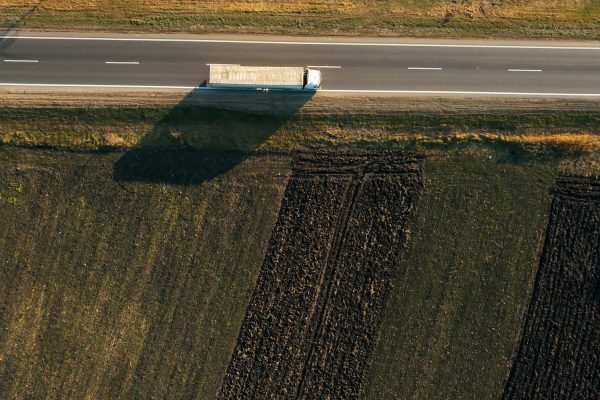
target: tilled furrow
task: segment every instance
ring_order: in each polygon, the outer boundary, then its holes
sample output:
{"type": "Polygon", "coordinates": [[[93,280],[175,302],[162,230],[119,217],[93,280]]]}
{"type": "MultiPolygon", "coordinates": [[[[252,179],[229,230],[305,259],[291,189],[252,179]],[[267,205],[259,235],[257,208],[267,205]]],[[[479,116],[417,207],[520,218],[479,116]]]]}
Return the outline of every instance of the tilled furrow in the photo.
{"type": "Polygon", "coordinates": [[[388,293],[406,236],[406,227],[409,216],[415,206],[422,183],[417,156],[411,153],[360,153],[335,155],[322,153],[301,155],[294,161],[294,170],[287,187],[277,223],[227,370],[224,376],[219,398],[290,399],[353,399],[358,398],[375,343],[388,293]]]}
{"type": "Polygon", "coordinates": [[[531,303],[527,313],[522,339],[503,395],[503,399],[600,399],[600,199],[595,191],[600,187],[600,179],[567,176],[558,179],[551,207],[547,232],[531,303]]]}

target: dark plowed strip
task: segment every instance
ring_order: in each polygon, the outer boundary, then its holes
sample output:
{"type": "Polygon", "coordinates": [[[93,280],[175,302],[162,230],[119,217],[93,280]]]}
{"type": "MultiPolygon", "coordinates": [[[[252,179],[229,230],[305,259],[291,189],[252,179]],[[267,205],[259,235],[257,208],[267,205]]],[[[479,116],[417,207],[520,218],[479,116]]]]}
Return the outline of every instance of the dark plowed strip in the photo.
{"type": "Polygon", "coordinates": [[[569,176],[568,175],[559,177],[554,189],[554,194],[566,197],[570,197],[576,199],[600,201],[600,179],[586,178],[587,177],[569,176]]]}
{"type": "Polygon", "coordinates": [[[563,177],[558,180],[550,211],[550,218],[531,303],[528,310],[520,346],[508,381],[504,391],[503,399],[600,399],[600,199],[597,195],[597,190],[600,186],[600,179],[588,178],[563,177]]]}
{"type": "Polygon", "coordinates": [[[264,263],[219,394],[220,398],[290,399],[307,398],[353,399],[358,397],[375,342],[392,277],[405,239],[407,218],[415,205],[421,182],[417,160],[413,155],[386,153],[377,155],[334,156],[325,154],[298,157],[296,161],[264,263]]]}
{"type": "Polygon", "coordinates": [[[267,398],[275,393],[283,396],[295,394],[295,382],[299,379],[304,363],[305,344],[312,309],[322,275],[325,271],[327,258],[336,227],[338,211],[343,205],[344,196],[339,195],[347,190],[350,178],[316,176],[311,179],[301,180],[291,179],[288,184],[278,219],[254,293],[250,303],[222,386],[221,397],[225,399],[244,398],[267,398]]]}
{"type": "Polygon", "coordinates": [[[410,212],[414,206],[419,183],[410,175],[366,175],[356,201],[356,206],[347,225],[347,230],[339,256],[333,263],[334,276],[330,282],[331,288],[323,308],[324,312],[319,322],[299,392],[299,399],[333,398],[340,399],[352,399],[358,397],[363,379],[375,342],[376,334],[379,328],[383,309],[393,274],[405,236],[404,228],[410,212]]]}

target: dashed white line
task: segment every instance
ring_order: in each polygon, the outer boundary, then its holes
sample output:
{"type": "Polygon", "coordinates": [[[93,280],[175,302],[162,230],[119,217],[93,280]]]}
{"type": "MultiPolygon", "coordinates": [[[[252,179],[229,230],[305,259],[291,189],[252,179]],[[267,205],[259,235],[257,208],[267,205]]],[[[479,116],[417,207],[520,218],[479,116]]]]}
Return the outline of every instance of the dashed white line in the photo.
{"type": "Polygon", "coordinates": [[[543,49],[566,50],[590,50],[599,51],[600,47],[594,46],[557,46],[523,45],[495,45],[473,44],[454,44],[414,43],[379,43],[357,42],[318,42],[296,41],[271,41],[249,40],[204,39],[151,38],[104,37],[76,37],[54,36],[34,36],[0,35],[0,39],[50,40],[67,40],[90,41],[113,41],[166,42],[199,43],[228,43],[251,44],[303,45],[344,46],[368,46],[391,47],[418,47],[463,48],[488,48],[511,49],[543,49]]]}
{"type": "Polygon", "coordinates": [[[127,65],[139,65],[140,63],[141,62],[135,61],[126,62],[124,61],[106,61],[105,64],[110,64],[127,65]]]}
{"type": "Polygon", "coordinates": [[[443,69],[439,67],[409,67],[406,69],[411,70],[434,70],[438,71],[443,69]]]}
{"type": "Polygon", "coordinates": [[[9,59],[4,59],[4,62],[13,63],[37,63],[40,61],[38,60],[27,60],[9,59]]]}
{"type": "Polygon", "coordinates": [[[508,69],[508,72],[541,72],[544,70],[540,69],[508,69]]]}

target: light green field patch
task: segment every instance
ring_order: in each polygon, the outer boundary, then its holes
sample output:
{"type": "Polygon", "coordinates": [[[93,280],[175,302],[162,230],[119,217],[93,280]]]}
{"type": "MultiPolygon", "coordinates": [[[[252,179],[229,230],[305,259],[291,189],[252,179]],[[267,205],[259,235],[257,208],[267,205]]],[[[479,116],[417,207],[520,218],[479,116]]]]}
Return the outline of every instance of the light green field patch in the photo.
{"type": "Polygon", "coordinates": [[[412,233],[392,291],[379,341],[368,377],[363,399],[498,399],[511,366],[511,358],[519,337],[522,317],[528,301],[545,227],[552,173],[543,163],[531,164],[508,163],[479,156],[464,156],[426,160],[424,165],[425,187],[412,224],[412,233]]]}
{"type": "Polygon", "coordinates": [[[113,180],[113,166],[122,153],[95,155],[32,150],[0,149],[0,363],[0,399],[25,399],[212,398],[217,391],[231,351],[269,239],[286,181],[276,173],[286,166],[283,161],[271,158],[249,158],[222,175],[196,185],[138,182],[117,182],[113,180]]]}

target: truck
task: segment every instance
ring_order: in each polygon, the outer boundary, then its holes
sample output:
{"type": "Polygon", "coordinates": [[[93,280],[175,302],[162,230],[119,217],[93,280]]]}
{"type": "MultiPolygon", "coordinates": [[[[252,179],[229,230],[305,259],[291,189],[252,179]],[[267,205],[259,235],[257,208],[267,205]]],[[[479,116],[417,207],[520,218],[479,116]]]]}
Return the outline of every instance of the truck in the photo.
{"type": "Polygon", "coordinates": [[[303,90],[308,90],[315,91],[321,88],[321,72],[315,69],[311,69],[307,67],[280,67],[258,66],[243,66],[235,64],[210,64],[210,74],[208,86],[218,88],[243,88],[267,90],[272,89],[303,90]]]}

